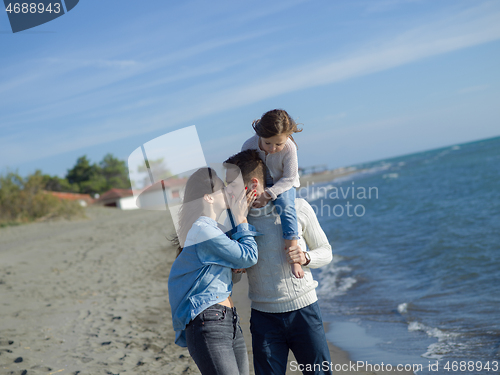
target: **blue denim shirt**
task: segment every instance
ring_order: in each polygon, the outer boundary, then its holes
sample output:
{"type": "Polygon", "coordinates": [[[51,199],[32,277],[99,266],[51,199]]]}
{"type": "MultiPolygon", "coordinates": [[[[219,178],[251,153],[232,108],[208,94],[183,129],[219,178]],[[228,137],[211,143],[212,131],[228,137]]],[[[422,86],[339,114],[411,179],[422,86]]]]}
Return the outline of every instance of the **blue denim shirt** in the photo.
{"type": "Polygon", "coordinates": [[[239,225],[232,231],[231,240],[218,226],[216,221],[206,216],[200,216],[188,232],[183,250],[173,263],[168,280],[168,289],[174,329],[176,333],[175,343],[180,346],[186,347],[185,329],[188,323],[206,308],[223,301],[230,296],[232,289],[232,268],[247,268],[257,263],[258,258],[257,245],[253,236],[260,235],[251,224],[243,223],[239,225]]]}

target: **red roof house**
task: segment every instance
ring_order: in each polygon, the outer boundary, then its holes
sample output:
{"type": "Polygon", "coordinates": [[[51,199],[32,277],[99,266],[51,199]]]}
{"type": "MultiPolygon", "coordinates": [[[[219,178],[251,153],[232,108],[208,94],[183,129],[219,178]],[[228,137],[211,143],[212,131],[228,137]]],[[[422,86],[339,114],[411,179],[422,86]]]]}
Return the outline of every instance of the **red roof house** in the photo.
{"type": "Polygon", "coordinates": [[[103,205],[109,207],[116,207],[120,208],[125,209],[124,201],[129,201],[131,196],[133,199],[133,194],[132,190],[128,189],[123,189],[113,188],[104,193],[97,199],[95,203],[103,205]]]}
{"type": "Polygon", "coordinates": [[[64,192],[46,191],[46,193],[50,194],[57,197],[57,198],[67,200],[73,201],[77,201],[81,204],[80,205],[85,207],[86,206],[90,204],[93,204],[95,200],[88,194],[84,194],[74,193],[64,192]]]}

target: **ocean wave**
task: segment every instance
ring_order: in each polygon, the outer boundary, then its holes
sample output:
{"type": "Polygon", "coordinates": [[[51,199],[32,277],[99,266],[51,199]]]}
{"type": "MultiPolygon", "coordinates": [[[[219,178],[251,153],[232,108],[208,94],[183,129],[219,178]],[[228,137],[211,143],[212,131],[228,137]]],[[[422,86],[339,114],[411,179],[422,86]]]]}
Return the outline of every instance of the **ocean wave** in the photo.
{"type": "Polygon", "coordinates": [[[316,291],[317,291],[318,295],[324,295],[329,297],[333,297],[345,294],[358,281],[353,277],[349,276],[345,277],[344,275],[352,270],[349,266],[337,266],[337,264],[344,259],[344,258],[336,254],[333,257],[332,262],[326,267],[321,270],[319,277],[319,286],[316,291]]]}
{"type": "Polygon", "coordinates": [[[465,345],[456,341],[456,338],[460,336],[458,333],[452,332],[445,332],[437,328],[426,326],[425,324],[415,321],[409,323],[408,330],[411,332],[415,332],[419,331],[424,332],[430,337],[437,338],[439,342],[431,344],[427,347],[427,351],[422,356],[422,357],[434,359],[442,359],[444,355],[464,349],[465,345]]]}
{"type": "Polygon", "coordinates": [[[400,176],[399,175],[398,173],[387,173],[389,174],[384,174],[382,177],[385,179],[389,178],[390,179],[396,179],[400,176]]]}
{"type": "Polygon", "coordinates": [[[432,163],[449,154],[453,151],[459,150],[461,149],[460,146],[456,145],[449,148],[443,150],[437,154],[430,158],[424,161],[424,163],[429,164],[427,163],[432,163]]]}
{"type": "Polygon", "coordinates": [[[399,305],[398,304],[397,311],[401,314],[406,314],[408,311],[408,303],[403,303],[399,305]]]}
{"type": "Polygon", "coordinates": [[[306,193],[306,194],[299,193],[299,197],[305,199],[309,202],[315,201],[315,200],[319,199],[324,198],[328,195],[328,191],[332,190],[334,186],[330,184],[323,186],[311,186],[307,188],[306,193]]]}
{"type": "Polygon", "coordinates": [[[394,163],[384,162],[380,162],[382,163],[371,167],[367,169],[360,170],[358,174],[357,172],[355,175],[376,174],[386,171],[392,167],[394,163]]]}

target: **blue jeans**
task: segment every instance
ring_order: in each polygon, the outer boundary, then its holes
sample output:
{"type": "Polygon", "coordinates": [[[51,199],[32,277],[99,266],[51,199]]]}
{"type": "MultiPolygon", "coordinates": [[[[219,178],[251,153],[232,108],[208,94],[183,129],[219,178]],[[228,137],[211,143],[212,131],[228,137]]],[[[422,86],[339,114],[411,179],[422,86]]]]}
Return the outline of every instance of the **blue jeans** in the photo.
{"type": "Polygon", "coordinates": [[[294,187],[288,190],[277,196],[277,198],[273,202],[280,217],[282,226],[283,234],[283,238],[287,240],[299,239],[298,232],[297,216],[295,206],[296,191],[294,187]]]}
{"type": "Polygon", "coordinates": [[[289,350],[292,351],[298,363],[306,370],[310,367],[311,371],[303,371],[303,374],[331,374],[330,367],[331,362],[329,350],[325,334],[320,310],[317,302],[301,309],[284,313],[267,313],[251,309],[251,328],[255,375],[285,375],[289,350]]]}
{"type": "Polygon", "coordinates": [[[197,365],[202,375],[249,375],[249,365],[247,351],[242,331],[236,309],[216,304],[206,309],[190,322],[186,328],[186,339],[189,352],[197,365]]]}

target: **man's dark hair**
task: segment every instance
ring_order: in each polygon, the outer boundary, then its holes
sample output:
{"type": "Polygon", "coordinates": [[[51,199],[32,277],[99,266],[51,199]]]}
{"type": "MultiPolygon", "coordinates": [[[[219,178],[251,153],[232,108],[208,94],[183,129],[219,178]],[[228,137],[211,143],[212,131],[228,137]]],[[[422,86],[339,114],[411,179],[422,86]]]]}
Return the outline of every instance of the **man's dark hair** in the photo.
{"type": "Polygon", "coordinates": [[[252,149],[248,149],[232,156],[225,161],[225,163],[235,165],[241,170],[242,175],[245,185],[248,185],[252,178],[257,178],[265,187],[265,181],[266,167],[264,161],[260,157],[257,151],[252,149]]]}

